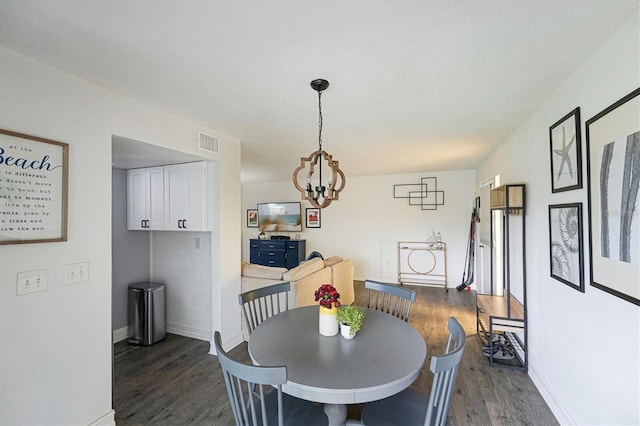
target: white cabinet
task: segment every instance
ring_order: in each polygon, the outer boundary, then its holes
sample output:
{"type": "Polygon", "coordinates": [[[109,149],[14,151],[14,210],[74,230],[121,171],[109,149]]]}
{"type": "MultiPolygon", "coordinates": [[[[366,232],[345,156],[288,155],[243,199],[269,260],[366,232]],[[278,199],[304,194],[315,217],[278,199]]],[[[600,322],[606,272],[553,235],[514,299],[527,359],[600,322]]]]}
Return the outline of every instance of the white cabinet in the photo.
{"type": "Polygon", "coordinates": [[[206,163],[202,162],[180,164],[128,170],[128,230],[164,230],[187,231],[206,231],[205,177],[206,163]]]}
{"type": "Polygon", "coordinates": [[[128,206],[127,225],[129,230],[159,230],[164,228],[164,168],[162,166],[149,168],[128,170],[128,191],[127,198],[128,206]]]}
{"type": "Polygon", "coordinates": [[[164,178],[165,184],[164,188],[165,208],[164,213],[165,229],[170,230],[204,231],[206,227],[205,202],[205,162],[200,162],[164,166],[164,178]]]}

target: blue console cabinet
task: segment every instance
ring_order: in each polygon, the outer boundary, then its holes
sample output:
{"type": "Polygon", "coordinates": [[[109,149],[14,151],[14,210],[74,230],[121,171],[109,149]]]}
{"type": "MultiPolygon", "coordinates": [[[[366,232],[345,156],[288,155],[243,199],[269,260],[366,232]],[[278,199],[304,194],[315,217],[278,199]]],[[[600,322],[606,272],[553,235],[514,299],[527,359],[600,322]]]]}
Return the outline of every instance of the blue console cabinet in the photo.
{"type": "Polygon", "coordinates": [[[254,264],[258,264],[266,266],[283,267],[291,269],[299,265],[299,263],[305,259],[306,255],[306,240],[268,240],[250,239],[250,262],[254,264]]]}

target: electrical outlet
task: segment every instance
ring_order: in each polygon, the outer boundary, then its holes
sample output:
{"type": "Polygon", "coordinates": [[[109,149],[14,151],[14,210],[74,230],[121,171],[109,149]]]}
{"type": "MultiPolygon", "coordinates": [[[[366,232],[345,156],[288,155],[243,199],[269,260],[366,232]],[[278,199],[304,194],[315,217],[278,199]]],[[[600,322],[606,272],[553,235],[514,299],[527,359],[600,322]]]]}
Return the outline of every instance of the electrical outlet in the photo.
{"type": "Polygon", "coordinates": [[[20,272],[17,275],[17,295],[23,295],[48,290],[48,269],[43,270],[20,272]]]}
{"type": "Polygon", "coordinates": [[[89,279],[89,262],[82,262],[84,263],[70,264],[64,266],[64,284],[68,285],[71,284],[75,284],[88,281],[89,279]]]}

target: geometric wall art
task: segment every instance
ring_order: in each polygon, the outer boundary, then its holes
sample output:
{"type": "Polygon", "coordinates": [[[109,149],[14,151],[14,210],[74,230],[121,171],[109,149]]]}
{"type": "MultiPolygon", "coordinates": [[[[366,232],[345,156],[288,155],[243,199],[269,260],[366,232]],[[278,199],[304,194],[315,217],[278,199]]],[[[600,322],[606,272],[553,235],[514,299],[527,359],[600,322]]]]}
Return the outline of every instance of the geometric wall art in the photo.
{"type": "Polygon", "coordinates": [[[394,198],[402,198],[407,199],[410,206],[420,206],[422,210],[437,210],[438,206],[444,205],[444,190],[439,190],[437,184],[437,177],[422,177],[420,183],[402,184],[394,184],[394,198]]]}

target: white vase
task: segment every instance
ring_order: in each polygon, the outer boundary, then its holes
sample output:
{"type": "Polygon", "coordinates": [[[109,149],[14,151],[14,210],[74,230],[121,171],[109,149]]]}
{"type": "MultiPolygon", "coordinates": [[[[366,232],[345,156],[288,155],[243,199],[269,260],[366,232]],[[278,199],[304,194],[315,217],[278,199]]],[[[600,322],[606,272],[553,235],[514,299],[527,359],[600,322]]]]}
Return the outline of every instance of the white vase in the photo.
{"type": "Polygon", "coordinates": [[[351,326],[343,324],[340,324],[340,329],[342,337],[343,337],[347,339],[352,339],[354,336],[355,338],[355,332],[352,336],[351,333],[351,326]]]}
{"type": "Polygon", "coordinates": [[[319,313],[319,331],[321,335],[326,336],[334,336],[338,334],[338,326],[337,315],[338,309],[333,305],[331,309],[320,306],[319,313]]]}

